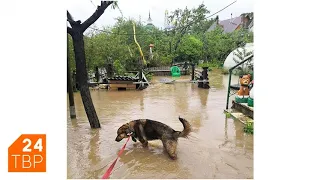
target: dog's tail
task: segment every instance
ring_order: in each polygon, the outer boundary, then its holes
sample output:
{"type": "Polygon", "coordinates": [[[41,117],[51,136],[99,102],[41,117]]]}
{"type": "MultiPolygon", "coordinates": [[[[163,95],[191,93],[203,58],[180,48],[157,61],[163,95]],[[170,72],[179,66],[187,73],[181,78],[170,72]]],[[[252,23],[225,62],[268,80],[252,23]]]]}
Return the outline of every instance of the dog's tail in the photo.
{"type": "Polygon", "coordinates": [[[176,131],[175,133],[175,137],[178,137],[176,138],[180,137],[187,138],[189,134],[191,131],[191,126],[189,122],[183,118],[180,118],[180,115],[179,118],[179,119],[181,123],[182,123],[184,128],[183,131],[176,131]]]}

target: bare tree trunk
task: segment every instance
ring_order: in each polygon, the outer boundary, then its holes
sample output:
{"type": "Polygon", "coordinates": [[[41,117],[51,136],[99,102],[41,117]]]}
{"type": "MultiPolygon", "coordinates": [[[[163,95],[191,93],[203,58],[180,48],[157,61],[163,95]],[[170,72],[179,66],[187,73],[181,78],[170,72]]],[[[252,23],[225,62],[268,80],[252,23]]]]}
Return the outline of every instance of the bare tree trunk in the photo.
{"type": "Polygon", "coordinates": [[[90,124],[91,128],[100,128],[101,126],[93,104],[91,96],[88,85],[88,77],[86,63],[84,45],[83,32],[89,27],[103,14],[106,8],[115,1],[101,1],[101,5],[97,7],[96,11],[86,20],[82,23],[79,21],[75,21],[69,12],[67,10],[67,21],[70,23],[71,27],[67,27],[67,32],[72,36],[75,56],[76,64],[76,79],[79,84],[79,88],[83,104],[90,124]]]}
{"type": "Polygon", "coordinates": [[[79,88],[81,96],[87,116],[90,124],[91,128],[100,128],[101,126],[97,115],[94,107],[89,89],[88,82],[88,78],[86,66],[85,56],[84,45],[83,34],[81,33],[74,33],[74,35],[72,36],[75,55],[76,63],[76,76],[77,80],[79,83],[79,88]]]}
{"type": "Polygon", "coordinates": [[[67,41],[67,83],[69,99],[69,107],[70,115],[71,119],[76,118],[75,106],[74,101],[72,80],[70,71],[69,60],[69,52],[68,39],[67,41]]]}

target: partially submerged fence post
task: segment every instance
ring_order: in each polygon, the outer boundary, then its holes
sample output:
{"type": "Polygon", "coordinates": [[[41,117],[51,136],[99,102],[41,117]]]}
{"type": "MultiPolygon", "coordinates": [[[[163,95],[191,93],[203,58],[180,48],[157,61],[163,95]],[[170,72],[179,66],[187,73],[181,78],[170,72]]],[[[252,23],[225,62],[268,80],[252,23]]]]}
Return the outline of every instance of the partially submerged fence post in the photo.
{"type": "Polygon", "coordinates": [[[195,64],[193,63],[191,64],[192,68],[191,80],[194,81],[195,77],[195,64]]]}
{"type": "Polygon", "coordinates": [[[74,102],[73,89],[73,85],[70,71],[69,60],[69,52],[68,39],[67,42],[67,86],[69,98],[69,105],[70,117],[71,119],[76,118],[75,106],[74,102]]]}
{"type": "Polygon", "coordinates": [[[95,70],[95,77],[97,82],[99,83],[100,79],[99,69],[96,65],[95,70]]]}
{"type": "Polygon", "coordinates": [[[208,89],[210,88],[209,83],[208,79],[209,81],[208,74],[208,67],[203,67],[203,73],[202,71],[203,79],[206,81],[208,81],[203,83],[203,88],[208,89]]]}
{"type": "Polygon", "coordinates": [[[201,78],[199,80],[202,82],[198,82],[198,87],[201,88],[208,89],[210,88],[208,80],[209,80],[208,76],[208,72],[206,71],[208,71],[208,67],[203,67],[203,70],[201,74],[203,74],[199,77],[201,78]]]}

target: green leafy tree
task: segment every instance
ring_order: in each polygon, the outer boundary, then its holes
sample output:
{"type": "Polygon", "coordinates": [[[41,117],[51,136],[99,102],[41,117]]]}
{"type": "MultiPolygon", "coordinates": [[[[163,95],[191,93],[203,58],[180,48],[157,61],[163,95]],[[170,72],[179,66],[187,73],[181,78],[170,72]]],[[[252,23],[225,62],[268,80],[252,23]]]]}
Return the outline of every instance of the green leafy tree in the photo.
{"type": "Polygon", "coordinates": [[[179,58],[177,61],[180,62],[186,61],[193,62],[197,62],[200,60],[202,52],[203,44],[200,39],[195,36],[191,35],[186,35],[188,36],[183,37],[182,41],[177,53],[179,58]]]}
{"type": "MultiPolygon", "coordinates": [[[[132,22],[136,24],[136,37],[142,49],[144,55],[147,61],[147,67],[170,65],[173,59],[176,61],[189,61],[208,60],[208,63],[221,66],[228,55],[243,43],[253,42],[253,33],[241,29],[230,33],[224,33],[221,26],[212,31],[206,32],[211,25],[219,20],[218,15],[213,19],[206,19],[209,12],[204,4],[200,4],[198,7],[191,9],[178,9],[172,12],[169,17],[170,21],[175,27],[172,31],[165,31],[155,27],[149,30],[142,22],[122,17],[118,17],[115,25],[110,27],[105,27],[101,30],[89,30],[84,39],[87,68],[93,71],[95,67],[103,67],[107,64],[116,64],[120,62],[124,71],[128,71],[137,70],[139,66],[139,61],[140,53],[134,41],[132,22]],[[149,53],[149,44],[154,44],[152,59],[149,53]]],[[[74,57],[70,56],[72,62],[74,57]]]]}
{"type": "Polygon", "coordinates": [[[175,28],[172,30],[171,34],[173,41],[172,48],[173,46],[173,52],[176,52],[182,40],[184,35],[188,34],[205,32],[210,25],[211,21],[207,21],[205,17],[207,16],[205,15],[211,12],[206,8],[205,4],[200,4],[197,8],[189,9],[186,7],[183,11],[182,9],[178,9],[172,12],[169,16],[169,22],[172,23],[175,28]]]}
{"type": "Polygon", "coordinates": [[[223,33],[223,30],[220,26],[212,31],[206,33],[208,54],[208,59],[209,57],[210,61],[217,61],[221,63],[223,63],[225,59],[228,55],[236,46],[233,42],[231,37],[230,34],[223,33]]]}
{"type": "Polygon", "coordinates": [[[242,30],[242,29],[229,33],[224,33],[222,28],[219,26],[212,31],[206,33],[206,37],[207,45],[206,47],[207,51],[206,51],[208,58],[210,62],[214,62],[219,63],[221,67],[227,56],[235,49],[239,47],[243,46],[247,43],[253,42],[253,33],[246,30],[242,30]]]}
{"type": "Polygon", "coordinates": [[[114,67],[117,75],[124,75],[124,74],[126,71],[120,60],[115,60],[113,64],[114,67]]]}

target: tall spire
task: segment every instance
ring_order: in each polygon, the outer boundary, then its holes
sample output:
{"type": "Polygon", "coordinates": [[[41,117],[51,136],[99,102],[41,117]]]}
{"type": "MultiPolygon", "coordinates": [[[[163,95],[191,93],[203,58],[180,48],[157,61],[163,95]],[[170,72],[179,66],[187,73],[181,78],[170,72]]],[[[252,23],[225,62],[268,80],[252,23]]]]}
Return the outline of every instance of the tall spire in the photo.
{"type": "Polygon", "coordinates": [[[150,14],[150,9],[149,12],[149,19],[148,17],[146,28],[149,30],[151,30],[155,27],[152,23],[151,15],[150,14]]]}
{"type": "Polygon", "coordinates": [[[164,28],[166,29],[169,28],[168,14],[168,10],[165,10],[164,24],[164,28]]]}
{"type": "Polygon", "coordinates": [[[147,21],[148,21],[148,24],[152,24],[152,18],[151,20],[150,9],[149,12],[149,17],[147,21]]]}

